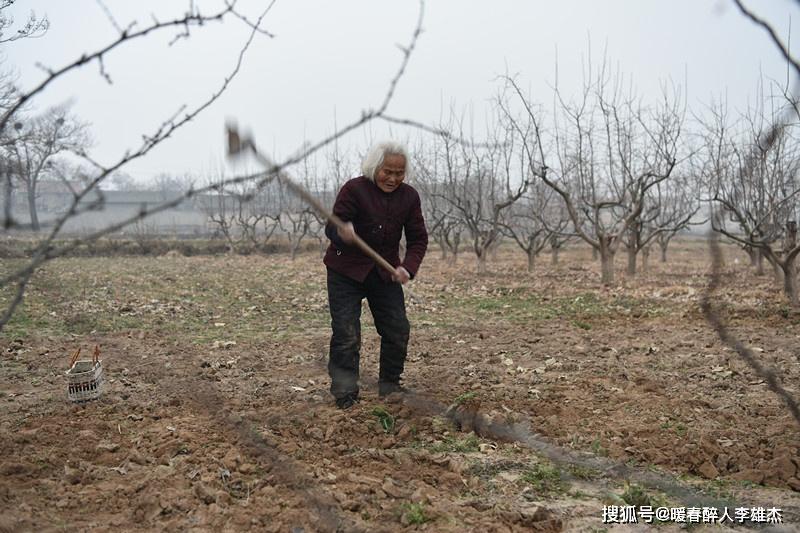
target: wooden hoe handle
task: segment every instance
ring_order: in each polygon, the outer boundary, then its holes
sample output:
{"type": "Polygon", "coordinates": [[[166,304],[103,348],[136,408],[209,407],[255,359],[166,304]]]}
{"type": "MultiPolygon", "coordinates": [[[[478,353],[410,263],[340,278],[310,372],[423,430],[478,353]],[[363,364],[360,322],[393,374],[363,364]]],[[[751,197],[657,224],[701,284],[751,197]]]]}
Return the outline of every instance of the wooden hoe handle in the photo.
{"type": "MultiPolygon", "coordinates": [[[[339,230],[344,230],[346,225],[340,218],[327,209],[313,196],[301,186],[294,182],[285,171],[281,170],[277,173],[278,178],[297,195],[339,230]]],[[[276,166],[272,160],[259,152],[251,138],[242,138],[233,124],[227,124],[228,140],[228,156],[236,156],[248,148],[256,158],[265,168],[270,169],[276,166]]],[[[399,276],[398,270],[394,267],[356,234],[353,243],[364,253],[393,276],[399,276]]]]}

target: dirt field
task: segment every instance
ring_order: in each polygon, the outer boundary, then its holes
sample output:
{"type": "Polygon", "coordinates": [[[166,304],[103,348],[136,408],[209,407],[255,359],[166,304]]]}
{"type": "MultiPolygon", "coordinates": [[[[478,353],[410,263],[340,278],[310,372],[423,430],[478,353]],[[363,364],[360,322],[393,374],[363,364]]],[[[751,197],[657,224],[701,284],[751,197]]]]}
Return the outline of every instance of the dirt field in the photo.
{"type": "MultiPolygon", "coordinates": [[[[678,243],[666,265],[655,261],[645,273],[612,289],[599,285],[599,267],[584,249],[567,250],[556,267],[543,257],[534,274],[527,273],[523,256],[509,247],[491,267],[492,273],[478,278],[469,256],[450,267],[432,250],[412,288],[421,300],[409,303],[412,336],[405,382],[418,394],[381,403],[376,392],[378,340],[365,305],[361,403],[345,412],[333,408],[325,365],[329,331],[323,267],[317,255],[306,255],[292,263],[284,256],[72,258],[49,263],[32,281],[25,304],[0,337],[0,531],[182,531],[560,531],[647,530],[646,524],[613,527],[602,522],[603,505],[780,507],[786,532],[800,528],[800,429],[766,383],[715,337],[697,304],[706,284],[707,254],[702,243],[678,243]],[[102,399],[77,406],[68,402],[65,375],[70,353],[80,346],[86,353],[99,344],[108,383],[102,399]]],[[[715,299],[736,335],[798,396],[800,313],[788,308],[769,277],[755,277],[742,254],[730,251],[724,287],[715,299]]],[[[7,271],[18,260],[7,260],[0,269],[7,271]]],[[[659,531],[679,530],[679,525],[666,524],[659,531]]]]}

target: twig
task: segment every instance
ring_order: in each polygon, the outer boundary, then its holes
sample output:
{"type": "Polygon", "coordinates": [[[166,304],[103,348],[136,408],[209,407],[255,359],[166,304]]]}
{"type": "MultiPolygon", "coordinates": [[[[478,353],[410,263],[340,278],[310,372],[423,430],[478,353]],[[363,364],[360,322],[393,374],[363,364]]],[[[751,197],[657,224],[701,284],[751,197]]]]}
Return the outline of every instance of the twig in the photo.
{"type": "MultiPolygon", "coordinates": [[[[218,99],[227,88],[240,69],[246,52],[249,48],[256,33],[253,29],[239,53],[236,64],[219,88],[204,102],[178,120],[172,118],[161,124],[153,135],[144,139],[141,146],[134,153],[126,153],[117,163],[105,169],[87,185],[84,190],[75,195],[69,208],[62,216],[58,218],[49,234],[38,246],[31,261],[26,265],[0,280],[0,288],[16,281],[17,287],[13,299],[0,318],[0,332],[22,301],[27,284],[37,268],[47,261],[64,254],[75,248],[82,242],[88,242],[118,230],[149,215],[175,206],[196,193],[192,189],[183,196],[173,201],[164,203],[149,210],[144,208],[137,214],[120,223],[108,226],[72,243],[57,249],[53,248],[53,242],[66,222],[81,211],[80,202],[109,175],[131,161],[144,156],[157,145],[169,137],[178,129],[187,124],[218,99]]],[[[37,88],[26,94],[28,98],[40,91],[59,74],[52,76],[37,88]]],[[[0,132],[11,115],[9,110],[0,121],[0,132]]],[[[269,8],[259,16],[257,24],[261,23],[269,8]]],[[[66,72],[80,62],[75,62],[72,67],[65,67],[60,73],[66,72]]],[[[123,41],[117,41],[103,50],[108,50],[123,41]]],[[[144,35],[154,28],[136,34],[144,35]]],[[[157,23],[158,28],[170,25],[157,23]]],[[[26,97],[22,97],[18,103],[20,105],[26,97]]],[[[102,51],[96,57],[102,57],[102,51]]],[[[223,16],[218,14],[215,18],[223,16]]]]}
{"type": "Polygon", "coordinates": [[[783,56],[793,67],[797,75],[800,76],[800,62],[793,58],[787,46],[781,41],[773,27],[763,19],[754,14],[754,13],[744,6],[741,0],[733,0],[734,2],[742,13],[753,22],[764,29],[769,33],[771,39],[780,51],[783,56]]]}
{"type": "Polygon", "coordinates": [[[87,64],[96,59],[100,59],[105,55],[124,43],[139,38],[144,37],[153,32],[166,28],[180,26],[186,26],[190,24],[201,24],[212,21],[221,20],[229,13],[233,11],[233,7],[229,5],[223,10],[211,16],[205,16],[197,14],[188,14],[183,18],[165,22],[155,22],[150,26],[141,30],[133,32],[127,29],[120,34],[118,38],[106,46],[90,54],[83,54],[76,60],[57,70],[46,69],[48,76],[34,88],[24,93],[5,111],[0,119],[0,131],[4,131],[7,124],[11,118],[18,111],[31,99],[45,89],[54,81],[68,72],[87,64]]]}
{"type": "MultiPolygon", "coordinates": [[[[73,199],[72,204],[66,213],[60,217],[47,237],[37,248],[30,262],[0,280],[0,288],[16,281],[17,287],[13,299],[0,318],[0,332],[23,299],[25,288],[34,272],[45,262],[70,252],[82,243],[92,241],[137,222],[151,215],[176,206],[202,192],[214,191],[226,186],[244,182],[254,176],[244,176],[220,182],[204,188],[188,190],[183,196],[150,208],[144,207],[136,214],[120,222],[106,227],[58,248],[52,245],[64,224],[79,211],[79,202],[106,177],[130,161],[143,156],[159,143],[170,136],[175,130],[184,125],[219,98],[239,70],[245,53],[256,32],[254,28],[239,55],[238,62],[230,75],[226,77],[221,87],[205,102],[177,122],[168,121],[162,124],[154,135],[145,139],[141,147],[134,153],[128,154],[115,164],[107,168],[73,199]]],[[[409,45],[402,48],[403,58],[380,107],[376,110],[362,113],[361,117],[350,124],[314,144],[308,145],[291,157],[276,165],[266,174],[256,185],[261,188],[272,179],[272,175],[300,162],[346,134],[381,116],[387,108],[399,80],[404,73],[421,31],[424,1],[420,0],[420,14],[409,45]]],[[[26,94],[25,98],[29,98],[40,91],[54,79],[70,69],[85,63],[91,59],[84,56],[81,60],[55,73],[38,87],[26,94]]],[[[168,23],[161,23],[155,20],[153,26],[134,35],[140,36],[155,29],[184,23],[186,18],[168,23]]],[[[90,57],[98,57],[118,45],[117,41],[90,57]]],[[[213,17],[203,17],[205,21],[220,18],[231,11],[230,7],[213,17]]],[[[12,114],[7,112],[0,121],[0,131],[12,114]]],[[[257,28],[272,5],[270,4],[255,23],[257,28]]]]}

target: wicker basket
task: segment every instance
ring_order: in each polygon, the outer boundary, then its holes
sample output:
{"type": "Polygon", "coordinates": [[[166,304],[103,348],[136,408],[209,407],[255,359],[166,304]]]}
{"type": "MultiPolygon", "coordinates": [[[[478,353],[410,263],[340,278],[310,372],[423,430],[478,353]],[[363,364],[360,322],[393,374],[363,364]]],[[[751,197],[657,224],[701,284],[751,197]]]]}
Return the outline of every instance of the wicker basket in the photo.
{"type": "Polygon", "coordinates": [[[92,360],[76,360],[81,350],[79,349],[73,356],[71,367],[66,373],[68,380],[68,399],[74,402],[83,402],[92,400],[98,398],[102,392],[103,384],[103,374],[102,363],[99,357],[99,350],[96,346],[92,360]]]}

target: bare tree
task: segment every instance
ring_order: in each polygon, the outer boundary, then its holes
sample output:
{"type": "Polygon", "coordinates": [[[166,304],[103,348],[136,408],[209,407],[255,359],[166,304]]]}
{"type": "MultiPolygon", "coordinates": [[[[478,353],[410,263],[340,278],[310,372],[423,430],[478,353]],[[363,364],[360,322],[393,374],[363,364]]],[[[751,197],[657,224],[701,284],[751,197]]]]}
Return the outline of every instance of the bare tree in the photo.
{"type": "Polygon", "coordinates": [[[511,207],[510,217],[503,224],[504,230],[526,254],[528,272],[533,272],[536,258],[544,248],[550,246],[551,254],[551,263],[558,263],[558,252],[570,235],[564,234],[569,223],[569,218],[564,216],[563,203],[554,191],[539,179],[530,184],[529,189],[525,195],[511,207]]]}
{"type": "Polygon", "coordinates": [[[634,276],[637,271],[637,256],[641,251],[643,269],[647,270],[651,246],[655,241],[660,245],[662,262],[666,262],[667,250],[670,242],[678,232],[693,224],[692,219],[700,209],[696,195],[686,180],[674,178],[658,183],[648,191],[645,197],[644,205],[641,215],[631,223],[623,240],[628,253],[627,276],[634,276]]]}
{"type": "Polygon", "coordinates": [[[242,209],[242,204],[240,196],[226,191],[224,175],[210,180],[213,192],[201,200],[201,209],[206,215],[214,231],[214,236],[220,236],[225,240],[229,254],[236,253],[240,246],[242,239],[236,228],[237,215],[242,209]]]}
{"type": "Polygon", "coordinates": [[[421,142],[414,151],[415,165],[415,178],[420,192],[428,233],[440,248],[442,259],[449,259],[451,264],[456,264],[461,242],[461,235],[463,231],[463,225],[456,213],[452,202],[445,200],[446,196],[453,191],[447,186],[447,181],[439,177],[441,171],[439,166],[442,162],[442,158],[437,156],[438,143],[427,144],[421,142]]]}
{"type": "Polygon", "coordinates": [[[499,121],[489,126],[489,143],[463,142],[456,139],[463,139],[463,121],[456,122],[453,118],[450,125],[458,123],[460,136],[438,135],[435,139],[436,148],[432,154],[440,160],[437,164],[443,173],[442,185],[437,192],[432,193],[433,198],[452,209],[450,216],[457,219],[466,229],[472,243],[472,249],[476,255],[478,273],[485,273],[488,253],[501,236],[505,219],[510,213],[509,209],[525,192],[532,179],[527,163],[522,157],[520,151],[522,142],[514,129],[499,121]]]}
{"type": "MultiPolygon", "coordinates": [[[[667,262],[667,253],[670,242],[681,231],[687,229],[691,226],[705,224],[709,219],[694,220],[701,208],[697,187],[690,180],[678,178],[658,185],[655,189],[650,192],[654,202],[659,206],[658,211],[653,222],[653,232],[660,251],[660,262],[667,262]]],[[[644,247],[647,254],[648,247],[644,247]]]]}
{"type": "Polygon", "coordinates": [[[662,101],[652,107],[646,107],[632,94],[623,94],[620,76],[610,76],[604,64],[594,79],[590,71],[582,92],[576,100],[566,100],[556,85],[552,142],[555,165],[546,164],[548,157],[545,148],[540,115],[512,77],[506,77],[506,83],[516,93],[526,112],[526,120],[511,120],[526,140],[526,152],[531,169],[539,169],[542,180],[563,198],[577,235],[591,246],[600,256],[602,282],[607,286],[614,282],[614,257],[625,235],[635,223],[640,223],[648,191],[669,178],[676,165],[684,116],[682,100],[678,91],[669,92],[665,89],[662,101]]]}
{"type": "Polygon", "coordinates": [[[120,171],[110,175],[107,182],[109,186],[115,190],[122,191],[138,191],[142,189],[143,185],[137,183],[131,175],[124,171],[120,171]]]}
{"type": "Polygon", "coordinates": [[[574,233],[565,233],[553,232],[548,240],[551,253],[551,264],[556,266],[559,262],[560,252],[564,245],[574,237],[574,233]]]}
{"type": "MultiPolygon", "coordinates": [[[[295,261],[303,240],[312,232],[312,228],[320,222],[319,215],[315,215],[313,210],[307,206],[280,182],[278,189],[279,199],[279,209],[277,219],[278,224],[288,240],[291,261],[295,261]]],[[[313,172],[309,157],[302,164],[301,184],[308,190],[312,189],[311,185],[313,172]]]]}
{"type": "Polygon", "coordinates": [[[187,191],[195,188],[197,180],[196,177],[188,173],[180,174],[159,173],[154,179],[152,183],[148,188],[161,194],[164,199],[179,194],[183,194],[187,191]]]}
{"type": "Polygon", "coordinates": [[[256,185],[248,181],[232,183],[221,170],[219,175],[209,181],[213,193],[200,199],[203,209],[217,236],[221,236],[227,242],[228,254],[236,253],[243,254],[266,249],[276,231],[280,227],[282,210],[284,206],[278,184],[271,176],[263,180],[262,184],[256,185]]]}
{"type": "MultiPolygon", "coordinates": [[[[693,159],[693,164],[696,168],[696,172],[703,180],[709,196],[704,199],[712,209],[717,198],[729,196],[733,203],[741,204],[745,211],[752,213],[757,218],[763,214],[764,206],[754,205],[752,201],[758,202],[758,193],[753,199],[745,192],[752,182],[750,177],[739,176],[746,165],[741,148],[736,144],[742,140],[740,132],[736,132],[735,128],[739,128],[740,122],[732,123],[726,102],[720,101],[707,106],[706,118],[697,120],[702,125],[700,136],[702,144],[699,156],[693,159]],[[734,182],[741,178],[745,179],[741,185],[734,186],[734,182]]],[[[751,240],[750,236],[742,241],[732,240],[747,252],[751,260],[751,266],[756,267],[758,276],[763,274],[763,255],[760,247],[749,244],[751,240]]],[[[731,220],[729,215],[717,223],[713,227],[732,224],[736,227],[735,220],[731,220]]],[[[748,228],[738,228],[746,232],[748,228]]]]}
{"type": "Polygon", "coordinates": [[[764,95],[762,84],[756,101],[735,124],[730,124],[723,104],[711,106],[712,119],[706,122],[703,171],[711,190],[711,200],[721,209],[724,217],[714,221],[714,229],[740,245],[756,249],[773,267],[778,283],[793,306],[800,306],[798,297],[796,259],[800,249],[796,241],[796,225],[798,218],[798,196],[800,192],[800,143],[795,136],[796,123],[787,123],[784,119],[785,113],[794,111],[781,94],[764,95]]]}
{"type": "Polygon", "coordinates": [[[278,220],[279,226],[286,235],[289,243],[290,259],[294,261],[300,249],[303,239],[311,233],[312,226],[316,223],[316,219],[311,208],[302,206],[297,209],[292,209],[282,212],[278,220]]]}
{"type": "Polygon", "coordinates": [[[49,109],[44,113],[21,124],[17,138],[7,146],[10,154],[12,172],[25,188],[31,229],[39,232],[40,226],[36,203],[38,183],[46,174],[49,166],[53,164],[55,157],[65,152],[84,153],[90,144],[87,124],[80,121],[70,113],[68,106],[60,106],[49,109]]]}
{"type": "MultiPolygon", "coordinates": [[[[2,202],[2,226],[5,230],[13,224],[12,204],[15,188],[18,181],[14,179],[16,163],[11,159],[11,147],[31,133],[29,132],[22,132],[23,126],[21,122],[15,120],[10,122],[11,126],[0,131],[0,182],[2,202]]],[[[15,102],[17,97],[16,80],[11,72],[0,70],[0,115],[4,115],[15,102]]],[[[21,110],[16,115],[21,116],[21,110]]]]}

